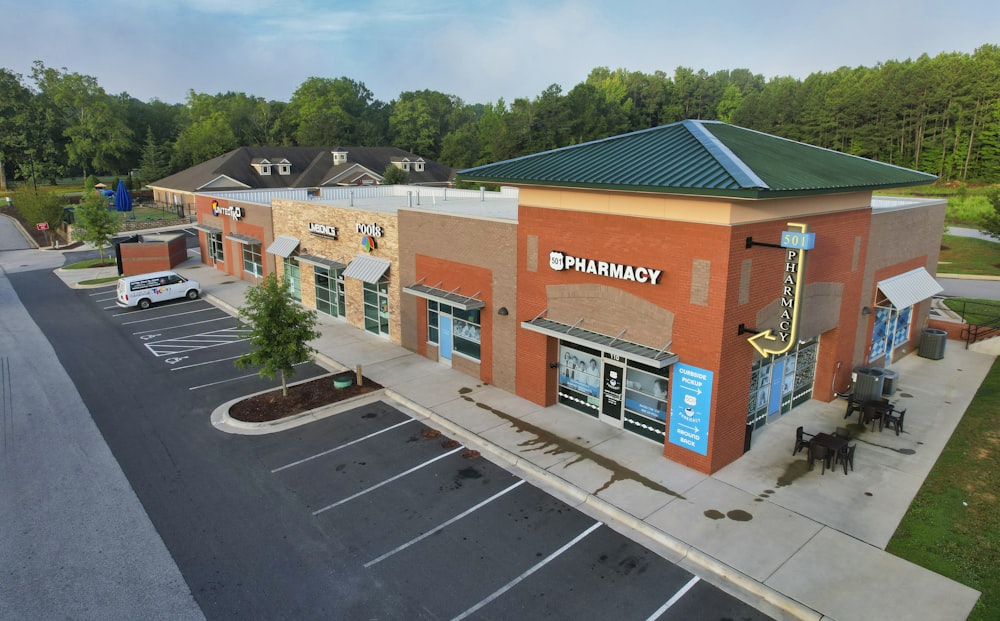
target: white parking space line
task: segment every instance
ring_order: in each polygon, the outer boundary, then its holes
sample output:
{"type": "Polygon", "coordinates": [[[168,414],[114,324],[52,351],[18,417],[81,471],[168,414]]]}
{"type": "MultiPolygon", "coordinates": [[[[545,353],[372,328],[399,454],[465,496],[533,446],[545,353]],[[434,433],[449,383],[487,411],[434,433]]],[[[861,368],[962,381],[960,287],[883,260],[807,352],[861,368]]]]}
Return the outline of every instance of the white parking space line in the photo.
{"type": "MultiPolygon", "coordinates": [[[[260,377],[259,373],[254,373],[252,374],[244,375],[219,381],[206,384],[189,387],[188,390],[191,391],[209,387],[226,383],[254,377],[260,377]]],[[[308,364],[308,362],[302,362],[292,366],[299,366],[303,364],[308,364]]]]}
{"type": "Polygon", "coordinates": [[[481,601],[477,604],[454,618],[452,621],[458,621],[467,617],[484,607],[505,593],[553,560],[598,528],[604,524],[601,522],[597,522],[572,540],[500,589],[481,601]]]}
{"type": "MultiPolygon", "coordinates": [[[[154,317],[127,322],[124,322],[120,325],[129,325],[153,321],[174,317],[197,313],[218,310],[213,306],[209,306],[208,308],[162,316],[154,317]]],[[[128,315],[136,311],[128,311],[112,315],[112,317],[116,317],[128,315]]]]}
{"type": "Polygon", "coordinates": [[[148,330],[133,332],[132,335],[140,335],[185,327],[229,319],[233,318],[228,315],[224,315],[217,318],[195,322],[190,322],[183,324],[161,328],[156,328],[148,330]]]}
{"type": "Polygon", "coordinates": [[[313,515],[317,515],[335,507],[339,506],[380,488],[381,487],[421,469],[439,460],[449,456],[466,447],[460,446],[439,456],[383,481],[348,497],[313,512],[313,515]]]}
{"type": "Polygon", "coordinates": [[[467,516],[511,491],[524,483],[524,480],[519,480],[518,482],[490,497],[467,510],[443,523],[431,530],[364,564],[364,568],[368,568],[413,545],[430,536],[438,533],[453,523],[467,516]]]}
{"type": "Polygon", "coordinates": [[[201,366],[234,360],[239,358],[242,356],[232,356],[230,357],[213,360],[192,364],[171,368],[170,371],[175,371],[198,367],[201,366]]]}
{"type": "Polygon", "coordinates": [[[375,437],[381,434],[415,421],[415,419],[409,419],[381,430],[319,453],[310,456],[271,470],[271,473],[276,473],[281,471],[307,462],[312,460],[335,452],[375,437]]]}
{"type": "Polygon", "coordinates": [[[106,290],[100,289],[102,290],[97,290],[87,295],[90,297],[94,297],[110,293],[116,296],[116,289],[106,290]]]}
{"type": "Polygon", "coordinates": [[[699,576],[693,576],[682,588],[675,593],[673,597],[669,600],[648,618],[647,621],[653,621],[657,619],[678,601],[696,584],[700,581],[699,576]]]}

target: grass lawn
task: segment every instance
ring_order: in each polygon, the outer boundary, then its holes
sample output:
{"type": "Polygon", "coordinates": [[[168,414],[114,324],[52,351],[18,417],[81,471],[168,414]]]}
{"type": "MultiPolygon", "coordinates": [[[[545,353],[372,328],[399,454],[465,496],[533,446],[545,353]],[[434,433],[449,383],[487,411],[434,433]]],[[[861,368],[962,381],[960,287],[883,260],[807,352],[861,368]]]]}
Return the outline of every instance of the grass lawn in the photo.
{"type": "Polygon", "coordinates": [[[1000,243],[973,238],[950,235],[945,234],[942,238],[942,248],[939,259],[938,269],[939,273],[1000,276],[1000,243]]]}
{"type": "Polygon", "coordinates": [[[997,498],[1000,490],[1000,362],[996,362],[900,524],[886,551],[980,591],[982,595],[969,620],[980,621],[1000,619],[1000,505],[997,498]]]}

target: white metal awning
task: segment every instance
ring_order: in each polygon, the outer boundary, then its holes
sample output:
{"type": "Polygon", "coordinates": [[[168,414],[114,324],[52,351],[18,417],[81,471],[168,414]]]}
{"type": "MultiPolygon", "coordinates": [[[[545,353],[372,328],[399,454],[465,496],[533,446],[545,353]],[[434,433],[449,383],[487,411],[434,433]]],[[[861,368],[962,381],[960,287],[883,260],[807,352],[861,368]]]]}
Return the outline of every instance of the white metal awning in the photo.
{"type": "Polygon", "coordinates": [[[344,278],[352,278],[366,282],[370,284],[377,284],[382,277],[389,268],[391,264],[389,260],[363,255],[357,255],[355,259],[351,261],[343,273],[344,278]]]}
{"type": "Polygon", "coordinates": [[[317,255],[304,254],[297,257],[300,263],[306,263],[324,268],[336,270],[345,268],[346,264],[317,255]]]}
{"type": "Polygon", "coordinates": [[[538,317],[530,321],[525,321],[520,324],[522,328],[595,349],[660,369],[670,366],[678,361],[679,355],[667,351],[669,343],[660,350],[599,333],[585,330],[576,326],[553,321],[545,318],[538,317]]]}
{"type": "Polygon", "coordinates": [[[944,290],[934,279],[925,268],[921,267],[878,282],[877,287],[896,309],[904,309],[940,293],[944,290]]]}
{"type": "Polygon", "coordinates": [[[222,234],[222,229],[215,227],[199,223],[192,226],[193,229],[205,232],[209,234],[222,234]]]}
{"type": "Polygon", "coordinates": [[[466,310],[481,309],[485,307],[485,302],[477,298],[478,292],[471,296],[466,296],[458,293],[459,288],[449,291],[426,285],[417,282],[411,285],[404,287],[402,291],[409,294],[426,299],[432,300],[455,307],[461,310],[466,310]]]}
{"type": "Polygon", "coordinates": [[[287,258],[299,247],[300,240],[294,237],[279,235],[274,240],[268,247],[266,251],[268,253],[287,258]]]}
{"type": "Polygon", "coordinates": [[[235,241],[243,245],[258,246],[262,245],[262,241],[256,238],[239,234],[232,233],[234,234],[227,234],[226,239],[230,240],[235,241]]]}

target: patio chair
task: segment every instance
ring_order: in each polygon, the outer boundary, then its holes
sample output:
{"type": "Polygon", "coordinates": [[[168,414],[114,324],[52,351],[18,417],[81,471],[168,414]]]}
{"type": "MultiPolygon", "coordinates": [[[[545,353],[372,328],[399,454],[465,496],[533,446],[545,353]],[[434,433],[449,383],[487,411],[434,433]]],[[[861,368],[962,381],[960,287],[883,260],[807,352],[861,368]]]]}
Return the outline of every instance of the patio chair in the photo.
{"type": "Polygon", "coordinates": [[[853,461],[856,445],[846,445],[836,454],[834,462],[834,468],[838,462],[843,464],[845,476],[848,474],[847,469],[849,463],[852,472],[854,470],[853,461]]]}
{"type": "Polygon", "coordinates": [[[897,437],[903,429],[903,425],[906,409],[902,409],[894,412],[888,413],[885,417],[883,422],[884,428],[894,428],[897,437]]]}
{"type": "Polygon", "coordinates": [[[863,403],[854,399],[853,396],[847,396],[847,402],[846,411],[843,419],[851,418],[849,417],[855,412],[861,412],[863,403]]]}
{"type": "Polygon", "coordinates": [[[801,450],[808,447],[810,441],[814,434],[805,433],[802,425],[796,428],[796,437],[795,446],[793,450],[793,456],[797,454],[801,450]]]}
{"type": "Polygon", "coordinates": [[[809,444],[809,469],[812,470],[815,461],[819,460],[823,463],[822,467],[821,474],[825,474],[825,471],[829,465],[829,461],[831,454],[827,447],[819,444],[809,444]]]}

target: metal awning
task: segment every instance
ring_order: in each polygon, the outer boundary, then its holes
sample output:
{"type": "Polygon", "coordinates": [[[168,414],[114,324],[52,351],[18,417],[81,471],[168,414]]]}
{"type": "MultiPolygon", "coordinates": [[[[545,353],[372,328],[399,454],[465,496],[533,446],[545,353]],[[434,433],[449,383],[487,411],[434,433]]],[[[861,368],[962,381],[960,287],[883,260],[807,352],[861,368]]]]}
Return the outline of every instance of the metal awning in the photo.
{"type": "Polygon", "coordinates": [[[403,288],[402,292],[426,299],[432,300],[455,307],[461,310],[471,310],[484,308],[485,302],[475,297],[478,292],[472,296],[467,296],[457,293],[458,289],[449,291],[422,284],[418,282],[403,288]]]}
{"type": "Polygon", "coordinates": [[[334,270],[338,270],[346,268],[346,264],[316,255],[305,254],[303,255],[299,255],[297,258],[300,263],[306,263],[325,268],[334,270]]]}
{"type": "Polygon", "coordinates": [[[199,223],[192,226],[195,230],[202,231],[211,234],[222,234],[222,229],[199,223]]]}
{"type": "Polygon", "coordinates": [[[877,287],[892,304],[896,309],[904,309],[940,293],[944,290],[934,279],[925,268],[921,267],[878,282],[877,287]]]}
{"type": "Polygon", "coordinates": [[[679,356],[666,350],[670,344],[659,350],[654,348],[626,341],[619,338],[590,331],[574,326],[539,317],[529,321],[525,321],[520,324],[522,328],[595,349],[660,369],[670,366],[678,361],[679,356]]]}
{"type": "Polygon", "coordinates": [[[372,284],[377,284],[382,277],[391,265],[389,260],[363,255],[359,255],[353,260],[352,260],[343,273],[343,277],[357,279],[372,284]]]}
{"type": "Polygon", "coordinates": [[[235,241],[243,245],[258,246],[262,245],[262,241],[256,238],[248,236],[233,233],[226,235],[226,239],[230,240],[235,241]]]}
{"type": "Polygon", "coordinates": [[[287,258],[299,247],[300,240],[294,237],[279,235],[274,240],[268,247],[265,252],[287,258]]]}

